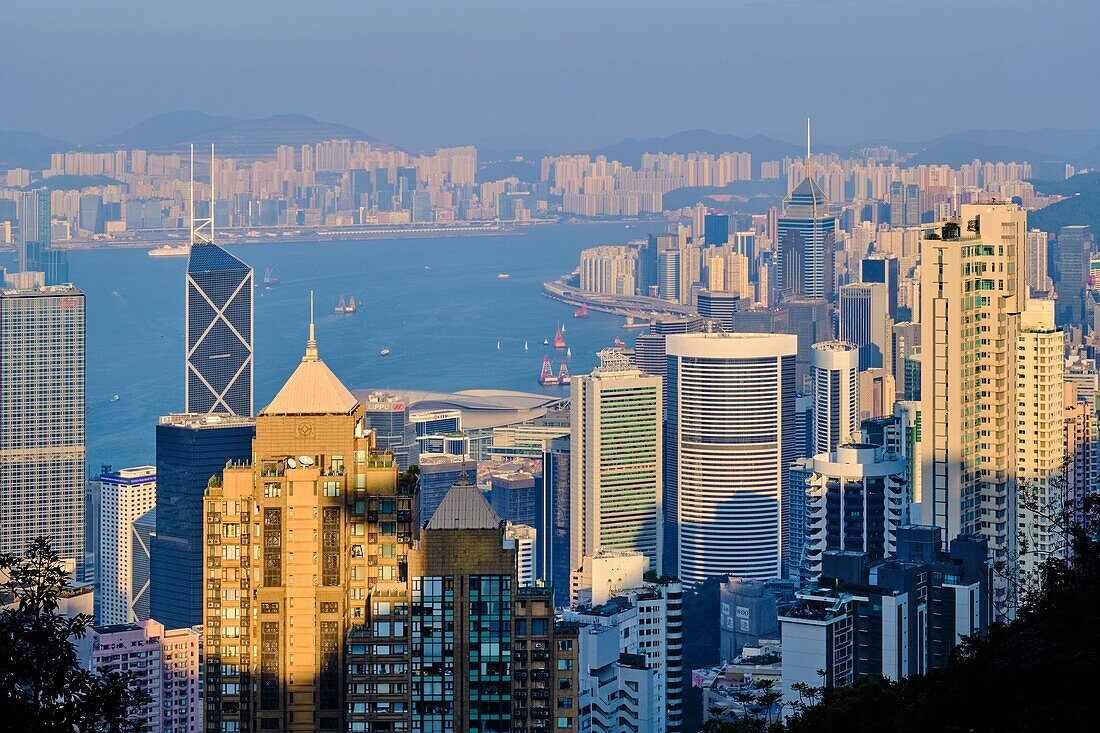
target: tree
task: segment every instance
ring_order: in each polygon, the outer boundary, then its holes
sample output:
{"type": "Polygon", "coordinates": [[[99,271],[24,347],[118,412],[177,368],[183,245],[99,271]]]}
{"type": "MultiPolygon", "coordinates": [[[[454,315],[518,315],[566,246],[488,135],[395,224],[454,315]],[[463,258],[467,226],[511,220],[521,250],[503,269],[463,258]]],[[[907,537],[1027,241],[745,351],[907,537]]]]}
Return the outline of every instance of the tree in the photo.
{"type": "Polygon", "coordinates": [[[148,729],[134,718],[150,699],[147,693],[136,686],[130,674],[97,674],[79,667],[74,640],[86,636],[94,620],[84,613],[70,618],[58,612],[59,598],[71,585],[60,558],[48,539],[35,539],[23,556],[0,555],[0,589],[10,605],[0,612],[0,718],[5,729],[34,732],[75,731],[98,733],[131,733],[148,729]]]}

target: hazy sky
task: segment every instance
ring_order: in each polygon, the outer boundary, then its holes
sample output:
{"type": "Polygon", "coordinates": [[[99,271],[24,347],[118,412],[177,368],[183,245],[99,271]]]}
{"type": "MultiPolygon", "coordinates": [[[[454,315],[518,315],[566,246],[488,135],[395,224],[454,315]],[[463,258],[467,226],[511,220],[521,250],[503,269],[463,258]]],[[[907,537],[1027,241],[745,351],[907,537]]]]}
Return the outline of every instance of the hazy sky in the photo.
{"type": "Polygon", "coordinates": [[[32,130],[78,143],[97,141],[157,113],[178,109],[251,117],[293,112],[351,125],[405,148],[468,143],[497,148],[586,149],[628,137],[648,137],[694,128],[799,140],[806,115],[813,115],[819,140],[840,144],[876,138],[915,140],[970,128],[1100,127],[1100,3],[1090,0],[925,0],[728,0],[724,2],[579,0],[403,2],[312,0],[115,0],[6,2],[0,18],[0,129],[32,130]]]}

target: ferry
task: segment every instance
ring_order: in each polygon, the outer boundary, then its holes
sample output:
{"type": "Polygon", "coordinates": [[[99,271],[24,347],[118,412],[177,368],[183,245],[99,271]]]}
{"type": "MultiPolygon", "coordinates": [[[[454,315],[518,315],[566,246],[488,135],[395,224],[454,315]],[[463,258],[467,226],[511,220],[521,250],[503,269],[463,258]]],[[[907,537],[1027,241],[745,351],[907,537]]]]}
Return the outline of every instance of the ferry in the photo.
{"type": "Polygon", "coordinates": [[[190,249],[188,245],[173,246],[169,245],[163,245],[163,246],[152,249],[147,252],[148,256],[153,257],[171,257],[188,256],[190,249]]]}
{"type": "Polygon", "coordinates": [[[388,356],[391,352],[391,350],[387,347],[385,347],[380,350],[379,355],[382,356],[388,356]]]}
{"type": "Polygon", "coordinates": [[[497,278],[501,280],[507,279],[511,276],[507,273],[498,273],[497,278]]]}
{"type": "Polygon", "coordinates": [[[582,304],[581,308],[574,311],[573,316],[575,318],[589,318],[589,312],[586,304],[582,304]]]}
{"type": "Polygon", "coordinates": [[[270,267],[265,269],[264,276],[262,283],[265,288],[271,288],[280,285],[280,280],[272,274],[272,270],[270,267]]]}

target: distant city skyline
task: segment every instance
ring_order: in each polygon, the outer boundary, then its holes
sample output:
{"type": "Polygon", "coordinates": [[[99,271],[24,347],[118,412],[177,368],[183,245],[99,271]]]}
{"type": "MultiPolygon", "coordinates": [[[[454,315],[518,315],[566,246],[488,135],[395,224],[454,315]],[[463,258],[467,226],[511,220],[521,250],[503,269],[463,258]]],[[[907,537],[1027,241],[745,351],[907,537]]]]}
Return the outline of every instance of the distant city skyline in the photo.
{"type": "Polygon", "coordinates": [[[0,130],[29,130],[77,144],[95,143],[152,115],[182,108],[246,118],[296,112],[352,126],[400,147],[414,149],[462,143],[497,149],[587,150],[630,137],[652,137],[700,127],[740,135],[763,134],[794,141],[807,114],[815,117],[815,138],[837,145],[881,139],[922,140],[974,128],[1094,127],[1099,111],[1096,81],[1077,72],[1094,61],[1090,32],[1100,24],[1100,8],[1089,3],[897,2],[695,2],[673,5],[609,3],[594,7],[573,2],[520,6],[491,2],[469,5],[426,4],[269,3],[260,14],[252,2],[218,6],[204,0],[182,6],[151,8],[126,0],[107,9],[70,2],[17,5],[7,9],[5,42],[0,48],[0,83],[15,103],[0,108],[0,130]],[[1025,49],[1042,47],[1042,56],[1029,57],[1025,49]],[[86,69],[76,84],[72,68],[86,69]],[[975,50],[964,62],[959,49],[975,50]]]}

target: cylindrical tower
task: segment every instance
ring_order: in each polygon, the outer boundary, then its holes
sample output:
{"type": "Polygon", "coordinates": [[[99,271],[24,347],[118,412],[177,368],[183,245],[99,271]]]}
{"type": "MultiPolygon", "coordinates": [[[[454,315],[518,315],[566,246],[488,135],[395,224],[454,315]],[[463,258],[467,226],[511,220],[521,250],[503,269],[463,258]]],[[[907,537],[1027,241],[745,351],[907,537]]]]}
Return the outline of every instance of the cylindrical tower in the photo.
{"type": "Polygon", "coordinates": [[[812,455],[834,451],[838,445],[848,442],[859,429],[859,349],[855,344],[844,341],[825,341],[814,344],[811,348],[811,362],[814,405],[812,439],[812,455]]]}
{"type": "Polygon", "coordinates": [[[672,559],[682,581],[690,587],[714,575],[734,574],[746,578],[772,578],[780,576],[782,503],[789,463],[798,456],[795,435],[795,362],[798,338],[789,334],[737,333],[699,333],[667,337],[666,486],[666,547],[675,547],[678,556],[672,559]]]}

